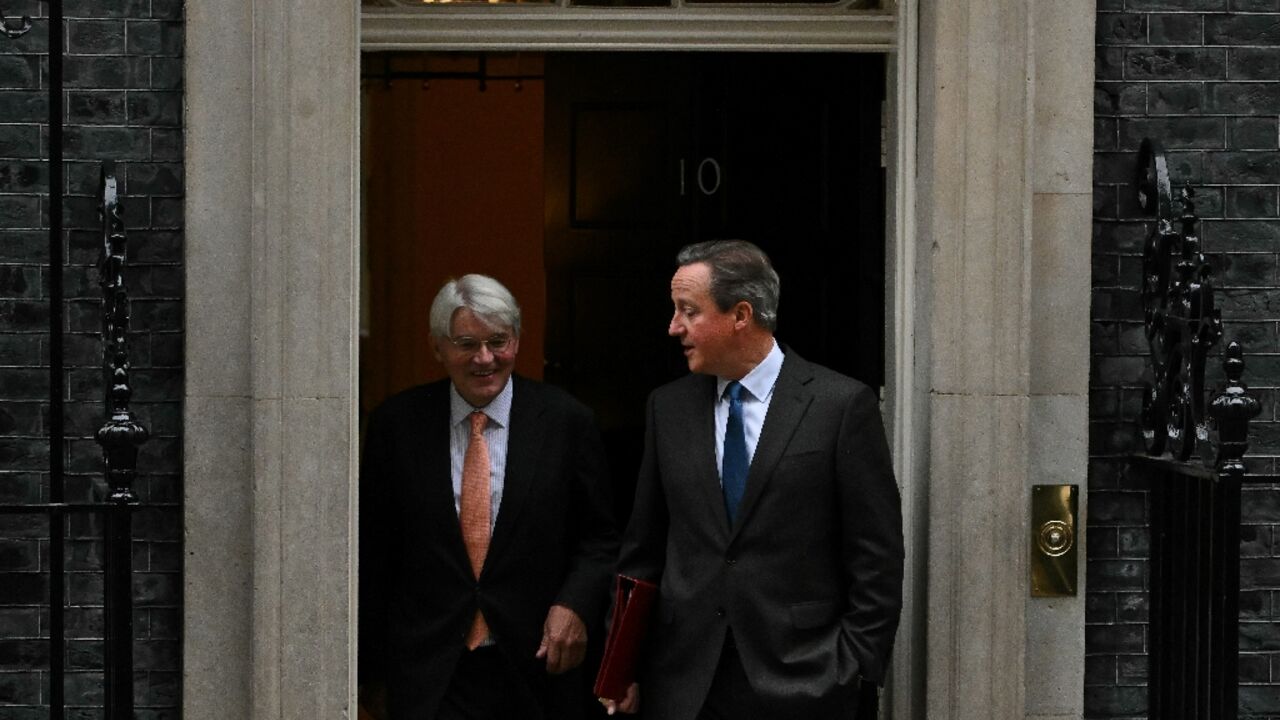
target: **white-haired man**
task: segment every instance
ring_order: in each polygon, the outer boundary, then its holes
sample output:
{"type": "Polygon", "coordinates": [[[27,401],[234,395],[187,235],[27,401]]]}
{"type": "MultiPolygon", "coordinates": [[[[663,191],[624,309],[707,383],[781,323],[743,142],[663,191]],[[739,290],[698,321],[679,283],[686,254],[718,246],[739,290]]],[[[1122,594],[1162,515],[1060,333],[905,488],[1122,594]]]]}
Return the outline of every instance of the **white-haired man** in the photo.
{"type": "Polygon", "coordinates": [[[391,720],[493,720],[511,718],[572,718],[580,713],[585,685],[577,669],[584,657],[588,632],[600,623],[617,547],[602,446],[589,410],[562,391],[512,374],[520,338],[520,309],[509,291],[494,278],[468,274],[443,286],[430,308],[431,342],[449,378],[396,394],[372,413],[367,430],[361,477],[360,672],[362,688],[386,687],[385,710],[391,720]]]}

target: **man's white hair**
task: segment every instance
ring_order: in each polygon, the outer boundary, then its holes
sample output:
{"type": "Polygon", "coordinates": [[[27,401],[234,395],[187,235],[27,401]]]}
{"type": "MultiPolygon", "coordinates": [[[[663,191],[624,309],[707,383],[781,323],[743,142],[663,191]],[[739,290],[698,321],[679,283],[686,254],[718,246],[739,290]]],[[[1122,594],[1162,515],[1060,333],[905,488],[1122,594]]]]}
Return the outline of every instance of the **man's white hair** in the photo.
{"type": "Polygon", "coordinates": [[[478,274],[469,274],[457,279],[451,279],[442,286],[432,302],[429,317],[431,333],[440,338],[450,337],[452,316],[460,308],[468,308],[486,323],[497,328],[511,328],[513,335],[519,337],[521,326],[521,311],[514,297],[506,287],[493,278],[478,274]]]}

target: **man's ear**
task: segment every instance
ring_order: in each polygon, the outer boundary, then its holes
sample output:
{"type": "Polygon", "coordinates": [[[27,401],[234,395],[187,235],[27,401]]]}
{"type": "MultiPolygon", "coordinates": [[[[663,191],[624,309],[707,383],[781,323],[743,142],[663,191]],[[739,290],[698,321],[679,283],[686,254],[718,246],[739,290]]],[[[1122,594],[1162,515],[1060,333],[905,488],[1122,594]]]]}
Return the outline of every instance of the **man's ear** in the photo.
{"type": "Polygon", "coordinates": [[[433,334],[429,334],[429,343],[431,347],[434,358],[439,362],[444,363],[440,345],[441,340],[433,334]]]}
{"type": "Polygon", "coordinates": [[[739,302],[733,307],[735,329],[743,329],[749,326],[753,322],[754,314],[754,310],[749,302],[744,300],[739,302]]]}

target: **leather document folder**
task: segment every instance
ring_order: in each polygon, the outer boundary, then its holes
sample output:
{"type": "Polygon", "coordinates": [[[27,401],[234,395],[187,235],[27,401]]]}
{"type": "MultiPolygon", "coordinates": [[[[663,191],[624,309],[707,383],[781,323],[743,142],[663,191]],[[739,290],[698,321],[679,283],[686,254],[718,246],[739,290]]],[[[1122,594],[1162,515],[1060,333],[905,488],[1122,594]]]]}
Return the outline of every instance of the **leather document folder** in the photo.
{"type": "Polygon", "coordinates": [[[648,625],[650,612],[656,598],[657,584],[619,574],[617,580],[612,622],[606,640],[602,662],[596,680],[594,691],[598,697],[620,701],[624,698],[628,688],[636,679],[636,666],[648,625]]]}

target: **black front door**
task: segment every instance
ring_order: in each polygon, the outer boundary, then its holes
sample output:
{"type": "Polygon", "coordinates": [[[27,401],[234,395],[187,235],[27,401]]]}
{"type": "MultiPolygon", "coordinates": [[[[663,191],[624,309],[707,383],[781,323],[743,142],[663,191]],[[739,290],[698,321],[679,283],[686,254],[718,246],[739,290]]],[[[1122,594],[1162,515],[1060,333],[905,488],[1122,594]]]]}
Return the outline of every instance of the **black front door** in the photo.
{"type": "Polygon", "coordinates": [[[884,63],[882,55],[573,53],[546,57],[546,162],[547,380],[563,386],[595,409],[606,438],[623,520],[629,507],[642,440],[644,398],[653,387],[686,372],[684,361],[666,330],[670,316],[669,283],[677,250],[690,241],[739,238],[757,243],[771,256],[783,282],[777,337],[804,356],[879,387],[884,377],[884,177],[880,162],[884,63]]]}

